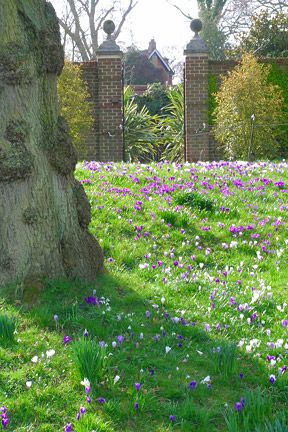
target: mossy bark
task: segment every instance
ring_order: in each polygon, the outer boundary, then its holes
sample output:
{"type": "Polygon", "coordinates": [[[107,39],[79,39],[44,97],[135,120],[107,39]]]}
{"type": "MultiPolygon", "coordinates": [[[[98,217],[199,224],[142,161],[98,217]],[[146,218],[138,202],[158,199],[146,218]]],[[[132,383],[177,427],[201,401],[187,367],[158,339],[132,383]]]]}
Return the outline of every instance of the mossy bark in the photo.
{"type": "Polygon", "coordinates": [[[12,283],[22,284],[24,289],[38,285],[43,278],[77,278],[92,281],[103,266],[102,252],[96,240],[89,233],[87,227],[90,221],[90,207],[82,187],[73,177],[76,159],[64,121],[59,116],[56,81],[63,68],[64,57],[57,20],[53,7],[44,0],[0,0],[0,286],[12,283]]]}

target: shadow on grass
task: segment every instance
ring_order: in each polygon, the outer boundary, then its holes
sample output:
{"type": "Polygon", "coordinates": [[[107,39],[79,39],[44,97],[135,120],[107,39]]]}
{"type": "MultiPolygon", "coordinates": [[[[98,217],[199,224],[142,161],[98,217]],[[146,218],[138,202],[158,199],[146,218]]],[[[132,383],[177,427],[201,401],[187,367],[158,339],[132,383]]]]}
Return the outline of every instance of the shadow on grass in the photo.
{"type": "Polygon", "coordinates": [[[266,421],[272,420],[283,412],[287,403],[287,394],[285,385],[268,386],[267,369],[259,360],[240,354],[233,343],[227,340],[226,334],[214,338],[196,323],[192,324],[176,316],[173,307],[152,307],[141,291],[141,281],[131,280],[106,274],[99,276],[95,284],[64,281],[48,281],[36,304],[31,306],[16,305],[10,293],[5,304],[11,313],[15,313],[18,322],[19,336],[24,345],[30,341],[32,345],[31,352],[23,346],[20,355],[16,344],[6,351],[0,349],[0,364],[2,368],[0,373],[1,397],[9,396],[12,406],[11,424],[15,431],[28,430],[46,431],[61,430],[64,421],[74,420],[77,404],[85,404],[85,394],[75,367],[72,358],[70,345],[62,346],[63,335],[69,335],[71,342],[83,337],[83,332],[86,328],[93,340],[106,342],[109,362],[107,379],[96,387],[96,394],[106,399],[106,404],[100,405],[93,400],[82,420],[75,423],[74,431],[134,431],[140,428],[144,431],[167,431],[172,430],[207,432],[228,430],[224,420],[225,412],[234,429],[228,429],[234,432],[253,432],[266,421]],[[33,343],[38,354],[55,344],[58,356],[51,367],[46,370],[40,361],[33,370],[31,363],[33,343]],[[258,405],[245,406],[240,417],[233,406],[244,395],[249,398],[256,390],[259,397],[258,405]],[[40,390],[36,389],[22,396],[24,380],[30,379],[34,382],[40,378],[48,384],[40,390]],[[94,290],[102,305],[96,306],[86,303],[83,298],[93,295],[94,290]],[[120,334],[125,340],[112,349],[112,344],[120,334]],[[138,393],[134,387],[135,382],[141,383],[141,389],[138,393]],[[203,384],[199,381],[211,376],[211,381],[203,384]],[[171,415],[176,417],[175,424],[168,420],[171,415]],[[119,383],[114,384],[114,377],[120,375],[119,383]],[[195,380],[197,384],[195,388],[188,385],[195,380]],[[267,397],[272,410],[267,411],[267,397]],[[230,412],[224,408],[225,403],[229,404],[230,412]],[[245,375],[240,380],[240,372],[245,375]],[[255,423],[255,418],[259,419],[259,424],[255,423]]]}

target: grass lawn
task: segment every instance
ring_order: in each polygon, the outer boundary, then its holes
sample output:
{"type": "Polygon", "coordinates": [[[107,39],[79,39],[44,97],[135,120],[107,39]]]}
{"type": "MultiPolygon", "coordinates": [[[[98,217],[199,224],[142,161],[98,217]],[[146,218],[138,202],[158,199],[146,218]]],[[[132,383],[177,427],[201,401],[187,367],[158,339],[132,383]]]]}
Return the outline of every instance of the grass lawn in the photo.
{"type": "Polygon", "coordinates": [[[267,432],[288,432],[288,355],[288,229],[288,163],[207,163],[176,165],[166,163],[145,165],[91,163],[79,164],[75,175],[84,185],[92,206],[91,232],[98,238],[104,251],[107,272],[99,277],[95,286],[75,282],[49,281],[37,304],[30,307],[15,303],[14,299],[0,298],[0,400],[3,426],[7,431],[68,432],[128,431],[267,432]]]}

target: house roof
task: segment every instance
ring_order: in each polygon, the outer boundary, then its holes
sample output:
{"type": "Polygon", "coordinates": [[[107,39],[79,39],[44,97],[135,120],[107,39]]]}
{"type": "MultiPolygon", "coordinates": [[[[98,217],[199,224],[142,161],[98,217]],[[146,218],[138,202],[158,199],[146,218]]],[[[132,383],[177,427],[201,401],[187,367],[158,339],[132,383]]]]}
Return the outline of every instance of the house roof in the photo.
{"type": "Polygon", "coordinates": [[[163,57],[157,49],[157,48],[150,53],[148,53],[148,57],[149,61],[155,54],[157,56],[165,68],[169,73],[174,74],[174,72],[169,65],[166,59],[163,58],[163,57]]]}

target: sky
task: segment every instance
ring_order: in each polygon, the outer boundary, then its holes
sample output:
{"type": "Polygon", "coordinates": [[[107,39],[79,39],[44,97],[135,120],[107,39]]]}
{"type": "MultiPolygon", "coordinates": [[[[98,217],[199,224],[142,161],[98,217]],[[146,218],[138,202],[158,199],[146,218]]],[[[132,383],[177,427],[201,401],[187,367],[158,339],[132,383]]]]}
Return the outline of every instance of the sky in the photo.
{"type": "MultiPolygon", "coordinates": [[[[138,0],[138,4],[129,16],[121,34],[118,40],[123,47],[127,47],[134,43],[140,49],[146,49],[150,40],[155,37],[158,50],[169,57],[169,48],[173,47],[174,51],[173,55],[181,58],[183,50],[192,37],[192,33],[189,27],[189,21],[178,11],[172,6],[174,2],[184,11],[197,18],[197,0],[138,0]]],[[[65,0],[50,0],[56,9],[56,12],[60,14],[65,0]]]]}

